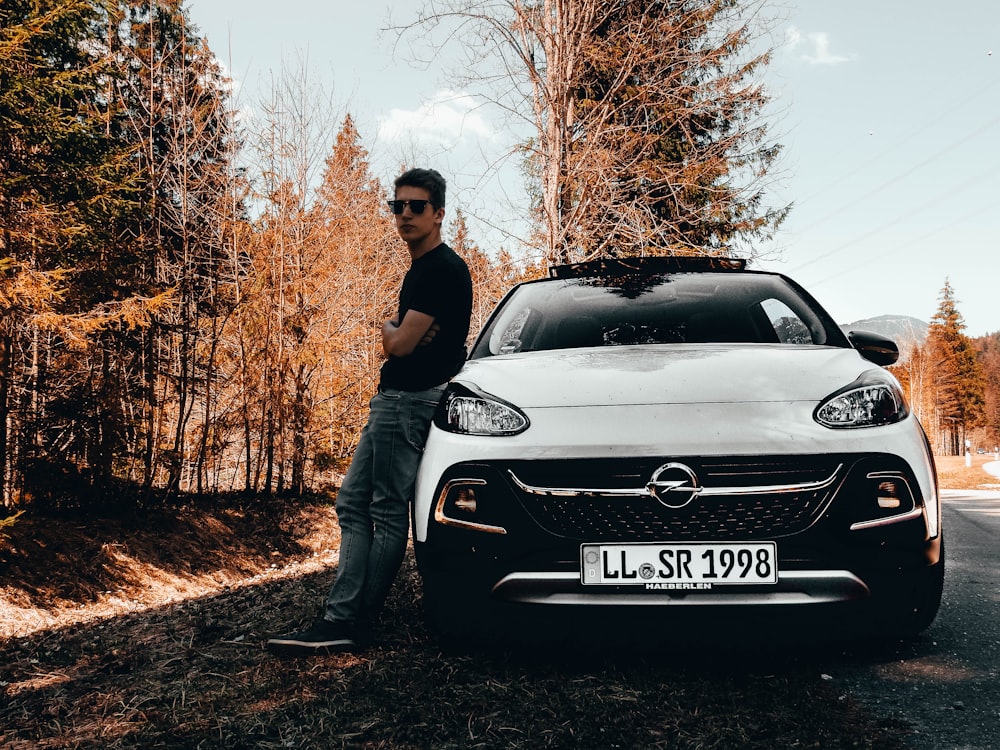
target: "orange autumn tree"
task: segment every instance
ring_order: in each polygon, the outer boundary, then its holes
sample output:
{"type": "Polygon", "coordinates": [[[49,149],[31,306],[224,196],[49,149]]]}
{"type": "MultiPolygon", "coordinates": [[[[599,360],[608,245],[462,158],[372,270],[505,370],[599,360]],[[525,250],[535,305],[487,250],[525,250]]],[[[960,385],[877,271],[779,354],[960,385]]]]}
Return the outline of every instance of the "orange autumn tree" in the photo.
{"type": "Polygon", "coordinates": [[[984,373],[971,341],[964,333],[965,325],[950,283],[947,279],[940,293],[938,308],[929,325],[927,337],[923,345],[915,345],[907,358],[892,369],[903,386],[914,411],[920,419],[936,452],[945,455],[961,455],[965,449],[965,441],[971,430],[981,425],[985,415],[986,398],[984,373]]]}
{"type": "Polygon", "coordinates": [[[984,419],[975,433],[977,447],[981,447],[988,451],[1000,446],[1000,333],[994,333],[975,340],[974,345],[977,351],[977,357],[983,369],[985,388],[984,419]]]}
{"type": "Polygon", "coordinates": [[[348,114],[337,135],[332,152],[326,160],[313,211],[318,228],[318,238],[329,267],[328,311],[322,332],[323,364],[316,392],[317,424],[312,433],[313,456],[319,468],[335,468],[346,465],[367,415],[367,403],[374,394],[383,357],[379,334],[383,321],[395,315],[396,294],[410,261],[405,248],[400,242],[385,203],[388,194],[380,181],[372,176],[368,155],[352,118],[348,114]]]}

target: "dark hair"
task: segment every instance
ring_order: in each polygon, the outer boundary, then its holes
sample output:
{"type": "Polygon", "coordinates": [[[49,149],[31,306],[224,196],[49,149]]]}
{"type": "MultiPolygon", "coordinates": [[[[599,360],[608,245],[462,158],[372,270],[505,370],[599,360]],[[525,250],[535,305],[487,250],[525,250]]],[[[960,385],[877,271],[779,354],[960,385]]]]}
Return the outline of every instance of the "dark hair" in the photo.
{"type": "Polygon", "coordinates": [[[396,190],[404,186],[421,188],[428,191],[431,204],[437,209],[445,207],[446,182],[443,176],[435,170],[429,169],[414,168],[405,172],[396,179],[394,185],[396,190]]]}

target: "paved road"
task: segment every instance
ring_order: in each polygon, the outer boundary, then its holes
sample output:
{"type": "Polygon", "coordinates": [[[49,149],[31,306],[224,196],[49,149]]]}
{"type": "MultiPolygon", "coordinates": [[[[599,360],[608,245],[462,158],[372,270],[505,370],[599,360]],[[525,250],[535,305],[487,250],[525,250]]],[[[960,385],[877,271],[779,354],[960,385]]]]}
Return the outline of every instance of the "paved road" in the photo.
{"type": "Polygon", "coordinates": [[[902,718],[918,731],[911,744],[915,750],[994,750],[1000,747],[1000,491],[946,491],[943,495],[943,520],[946,536],[946,578],[943,606],[934,624],[917,640],[879,649],[861,646],[848,648],[835,662],[825,665],[824,670],[834,682],[878,714],[902,718]]]}

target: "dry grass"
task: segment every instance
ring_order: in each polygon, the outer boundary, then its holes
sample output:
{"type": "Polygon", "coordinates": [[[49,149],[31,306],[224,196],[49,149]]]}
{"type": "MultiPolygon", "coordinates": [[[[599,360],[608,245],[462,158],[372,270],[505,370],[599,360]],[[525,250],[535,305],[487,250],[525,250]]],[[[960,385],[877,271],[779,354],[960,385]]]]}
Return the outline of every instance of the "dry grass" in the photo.
{"type": "Polygon", "coordinates": [[[940,488],[945,489],[1000,489],[1000,478],[987,472],[983,467],[989,464],[999,465],[994,454],[972,454],[971,459],[971,466],[966,466],[966,458],[962,456],[940,456],[935,458],[940,488]]]}
{"type": "MultiPolygon", "coordinates": [[[[102,519],[57,524],[24,517],[10,531],[10,541],[0,549],[0,748],[387,748],[864,748],[898,750],[905,748],[906,727],[869,716],[822,674],[845,658],[836,643],[807,645],[783,642],[781,633],[761,645],[743,622],[714,639],[687,631],[615,629],[576,639],[589,625],[544,623],[526,640],[456,649],[440,643],[426,631],[420,613],[420,583],[408,557],[371,652],[291,661],[276,660],[261,648],[267,635],[311,620],[324,596],[336,562],[337,533],[333,509],[321,503],[179,510],[126,521],[102,519]]],[[[943,477],[965,471],[942,460],[943,477]]]]}

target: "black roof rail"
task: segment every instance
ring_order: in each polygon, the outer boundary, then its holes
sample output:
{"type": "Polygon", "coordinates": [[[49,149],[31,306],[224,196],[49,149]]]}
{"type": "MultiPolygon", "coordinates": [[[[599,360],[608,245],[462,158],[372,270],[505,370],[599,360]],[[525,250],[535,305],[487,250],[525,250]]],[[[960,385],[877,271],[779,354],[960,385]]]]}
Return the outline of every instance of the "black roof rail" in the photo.
{"type": "Polygon", "coordinates": [[[549,277],[557,279],[615,275],[671,273],[717,271],[743,271],[747,263],[746,259],[717,256],[648,256],[644,257],[604,258],[578,263],[549,267],[549,277]]]}

